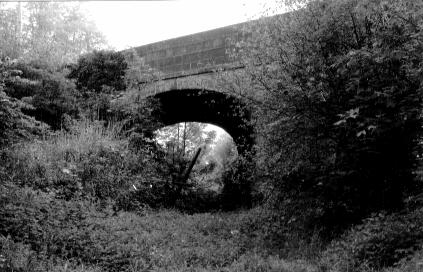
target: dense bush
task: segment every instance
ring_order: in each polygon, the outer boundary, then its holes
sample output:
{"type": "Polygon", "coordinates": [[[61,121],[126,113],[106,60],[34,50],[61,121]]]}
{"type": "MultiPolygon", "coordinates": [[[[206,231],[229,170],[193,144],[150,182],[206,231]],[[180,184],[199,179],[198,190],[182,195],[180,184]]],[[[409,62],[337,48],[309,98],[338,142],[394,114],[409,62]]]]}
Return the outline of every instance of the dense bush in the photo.
{"type": "Polygon", "coordinates": [[[156,203],[152,200],[158,197],[150,192],[152,184],[159,187],[164,181],[160,164],[160,156],[145,145],[136,150],[129,150],[127,141],[120,138],[119,133],[121,126],[117,125],[106,127],[101,123],[82,121],[74,124],[69,131],[62,131],[45,141],[25,142],[11,149],[2,150],[2,176],[21,186],[27,186],[40,190],[54,192],[56,196],[65,199],[69,199],[79,196],[89,196],[103,200],[112,199],[116,200],[126,196],[132,191],[137,190],[141,193],[145,193],[144,204],[156,203]]]}
{"type": "Polygon", "coordinates": [[[31,106],[18,100],[8,97],[0,88],[0,148],[5,146],[19,141],[25,139],[31,139],[35,137],[44,135],[48,133],[49,127],[44,123],[38,122],[33,118],[23,113],[22,110],[24,108],[31,108],[31,106]]]}
{"type": "Polygon", "coordinates": [[[253,201],[253,195],[252,189],[254,181],[254,175],[257,173],[254,173],[255,167],[254,163],[245,157],[240,156],[232,162],[228,164],[225,168],[223,172],[222,180],[223,186],[221,194],[221,204],[223,209],[228,210],[233,210],[239,208],[251,208],[253,201]]]}
{"type": "Polygon", "coordinates": [[[23,243],[30,246],[30,250],[48,256],[54,256],[66,259],[70,259],[79,260],[84,252],[89,248],[88,230],[84,222],[87,217],[94,215],[90,207],[89,203],[81,201],[68,202],[55,199],[54,195],[35,191],[29,188],[20,188],[7,183],[2,185],[0,227],[0,235],[7,237],[12,237],[13,241],[19,243],[23,243]]]}
{"type": "Polygon", "coordinates": [[[330,271],[361,271],[364,269],[379,269],[391,266],[406,258],[422,248],[423,242],[423,209],[407,212],[408,213],[387,215],[379,214],[366,219],[363,224],[358,225],[351,230],[341,239],[332,243],[323,256],[324,263],[330,271]]]}
{"type": "Polygon", "coordinates": [[[174,207],[180,211],[185,212],[190,214],[210,212],[217,212],[223,209],[224,205],[222,198],[220,193],[213,190],[209,190],[201,188],[195,188],[188,190],[184,191],[177,199],[174,207]]]}
{"type": "Polygon", "coordinates": [[[137,90],[128,90],[121,96],[117,97],[110,102],[110,108],[109,115],[115,120],[120,120],[123,124],[122,128],[126,136],[129,137],[132,142],[132,147],[136,147],[139,137],[141,137],[153,140],[155,136],[154,132],[159,128],[163,126],[162,125],[158,117],[160,116],[161,106],[158,100],[151,97],[147,99],[143,98],[137,90]]]}
{"type": "Polygon", "coordinates": [[[122,126],[117,124],[106,127],[100,122],[80,121],[73,124],[68,131],[60,131],[55,135],[43,141],[26,142],[19,144],[12,148],[2,150],[0,154],[3,163],[0,172],[0,178],[13,181],[16,185],[29,187],[46,192],[54,193],[55,197],[66,200],[70,200],[79,197],[92,197],[98,200],[105,201],[111,200],[116,210],[142,212],[146,207],[157,208],[171,207],[191,212],[218,210],[225,202],[217,192],[204,190],[191,186],[183,186],[178,183],[179,179],[173,175],[164,153],[155,142],[139,134],[133,133],[129,139],[121,137],[120,133],[122,126]]]}
{"type": "Polygon", "coordinates": [[[24,110],[25,113],[36,118],[38,120],[47,123],[54,129],[59,129],[63,127],[63,119],[67,116],[74,118],[78,117],[80,111],[78,106],[79,96],[73,83],[64,76],[65,71],[53,71],[51,67],[41,65],[36,62],[29,63],[17,62],[10,67],[16,71],[19,71],[19,77],[10,77],[5,80],[5,92],[11,97],[25,101],[33,107],[24,110]]]}
{"type": "Polygon", "coordinates": [[[122,91],[126,89],[125,77],[125,73],[128,66],[122,52],[104,51],[95,51],[81,56],[80,56],[76,64],[69,65],[70,71],[67,77],[75,80],[76,87],[82,97],[80,101],[80,105],[84,110],[84,114],[88,117],[101,120],[108,120],[114,117],[111,113],[111,102],[116,96],[118,91],[122,91]]]}
{"type": "Polygon", "coordinates": [[[311,232],[317,226],[326,228],[325,235],[331,236],[371,213],[384,210],[394,211],[402,208],[405,197],[422,189],[414,175],[420,150],[421,125],[423,29],[422,3],[418,1],[325,0],[321,1],[285,1],[301,3],[302,8],[287,14],[264,19],[247,26],[250,39],[237,44],[238,57],[247,68],[242,73],[243,82],[234,81],[231,87],[236,86],[243,97],[247,97],[255,109],[258,127],[258,164],[267,183],[264,187],[264,195],[270,195],[287,221],[296,220],[312,227],[311,232]],[[288,217],[287,210],[293,211],[288,217]]]}
{"type": "Polygon", "coordinates": [[[60,73],[55,73],[53,74],[49,74],[43,77],[40,82],[40,88],[33,93],[31,103],[35,108],[34,110],[29,112],[32,115],[38,120],[40,120],[50,125],[54,129],[66,128],[65,127],[64,119],[68,116],[76,119],[79,115],[80,111],[78,104],[78,94],[75,89],[75,86],[60,73]]]}
{"type": "Polygon", "coordinates": [[[6,81],[18,79],[21,72],[22,71],[14,69],[13,64],[9,61],[2,62],[0,59],[0,147],[4,147],[5,145],[13,143],[23,139],[29,139],[35,136],[40,136],[47,132],[48,126],[43,123],[38,122],[23,112],[25,110],[33,109],[32,106],[15,98],[11,97],[5,92],[6,88],[6,81]]]}
{"type": "Polygon", "coordinates": [[[383,271],[386,272],[418,272],[422,270],[423,268],[423,264],[421,261],[423,257],[423,253],[421,249],[420,251],[418,251],[410,257],[406,258],[403,259],[399,262],[393,267],[384,269],[383,271]]]}
{"type": "Polygon", "coordinates": [[[246,249],[252,249],[251,240],[246,240],[240,230],[246,215],[242,213],[226,214],[206,214],[188,215],[173,211],[164,211],[148,212],[141,217],[132,213],[113,213],[107,207],[99,211],[99,206],[89,202],[80,200],[67,201],[55,199],[53,195],[44,193],[27,188],[20,188],[13,185],[2,183],[0,199],[0,267],[5,271],[142,271],[146,270],[163,271],[255,271],[259,269],[306,269],[298,271],[312,271],[313,265],[284,261],[275,256],[266,257],[246,249]]]}
{"type": "Polygon", "coordinates": [[[83,91],[92,91],[98,93],[102,92],[104,86],[110,87],[117,91],[124,90],[125,88],[125,80],[124,82],[125,71],[128,66],[125,60],[124,56],[121,52],[105,51],[94,51],[94,52],[81,56],[78,60],[76,64],[71,66],[71,71],[68,77],[75,79],[78,90],[83,91]]]}

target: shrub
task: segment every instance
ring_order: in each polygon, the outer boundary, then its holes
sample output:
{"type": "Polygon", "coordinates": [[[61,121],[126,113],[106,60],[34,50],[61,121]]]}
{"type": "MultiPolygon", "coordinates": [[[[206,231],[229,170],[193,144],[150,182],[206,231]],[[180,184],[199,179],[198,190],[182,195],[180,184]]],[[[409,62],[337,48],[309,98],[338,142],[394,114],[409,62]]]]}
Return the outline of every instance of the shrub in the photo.
{"type": "Polygon", "coordinates": [[[78,102],[79,97],[74,84],[64,77],[64,75],[59,73],[44,73],[43,77],[40,80],[38,89],[35,89],[31,96],[31,104],[36,108],[28,113],[32,115],[38,120],[42,121],[50,125],[52,128],[57,130],[63,128],[63,119],[65,115],[77,118],[80,112],[78,102]]]}
{"type": "Polygon", "coordinates": [[[312,227],[319,225],[328,229],[328,233],[337,233],[375,212],[385,211],[394,212],[404,207],[404,196],[421,189],[413,173],[418,162],[416,154],[420,154],[422,85],[422,3],[418,1],[323,0],[319,1],[282,1],[288,3],[299,4],[302,8],[290,13],[261,20],[247,26],[250,30],[247,41],[238,44],[239,57],[245,66],[242,76],[234,76],[233,85],[227,87],[236,94],[249,98],[255,109],[258,138],[258,159],[264,175],[269,177],[267,186],[269,194],[282,194],[282,198],[297,203],[294,213],[312,210],[310,220],[304,220],[312,227]]]}
{"type": "Polygon", "coordinates": [[[408,213],[387,215],[379,214],[365,220],[364,223],[355,227],[351,230],[341,239],[333,242],[331,246],[327,249],[324,255],[324,262],[330,271],[362,271],[359,269],[379,269],[394,265],[402,259],[413,255],[423,244],[423,209],[419,209],[408,213]]]}
{"type": "Polygon", "coordinates": [[[8,97],[2,90],[0,84],[0,147],[4,147],[22,140],[27,140],[39,137],[47,134],[49,127],[44,123],[36,121],[35,119],[23,113],[22,109],[32,108],[31,106],[16,99],[8,97]]]}
{"type": "Polygon", "coordinates": [[[147,270],[166,271],[266,271],[270,269],[284,271],[316,271],[313,265],[299,261],[284,261],[276,256],[266,257],[267,253],[261,248],[254,250],[258,243],[252,241],[242,229],[244,223],[256,215],[245,212],[228,214],[208,213],[189,215],[173,211],[149,211],[141,216],[131,213],[123,212],[115,213],[108,206],[99,211],[100,206],[94,203],[78,199],[68,201],[55,198],[53,193],[45,193],[28,188],[21,188],[9,183],[0,183],[0,265],[3,271],[72,271],[76,272],[107,271],[142,271],[147,270]]]}
{"type": "MultiPolygon", "coordinates": [[[[26,188],[20,188],[13,185],[7,185],[3,184],[0,199],[0,254],[5,261],[0,260],[0,265],[11,271],[56,271],[63,267],[77,270],[81,264],[101,265],[105,268],[111,265],[104,260],[113,261],[106,256],[114,254],[108,245],[101,244],[102,239],[110,239],[115,236],[108,231],[110,226],[97,224],[98,218],[111,217],[111,213],[106,209],[99,212],[94,204],[80,199],[69,201],[57,199],[52,195],[26,188]],[[100,239],[103,234],[107,236],[100,239]]],[[[122,263],[118,256],[114,256],[114,261],[122,263]]],[[[87,271],[98,270],[94,267],[88,267],[87,271]]]]}
{"type": "Polygon", "coordinates": [[[0,271],[4,272],[23,271],[34,271],[35,252],[30,249],[30,246],[23,243],[16,243],[12,241],[10,237],[0,236],[0,271]]]}
{"type": "Polygon", "coordinates": [[[30,249],[38,254],[44,254],[48,256],[52,256],[79,261],[85,258],[84,253],[90,246],[89,236],[89,231],[84,220],[88,217],[96,215],[92,205],[85,201],[74,201],[70,202],[62,200],[55,199],[54,195],[32,190],[28,188],[19,188],[12,185],[3,185],[0,203],[1,207],[0,216],[0,234],[6,237],[10,236],[14,242],[27,244],[30,249]]]}
{"type": "Polygon", "coordinates": [[[72,125],[71,132],[61,131],[54,135],[49,136],[48,139],[29,142],[23,142],[11,148],[2,151],[2,157],[4,162],[2,168],[16,184],[23,186],[30,186],[39,189],[53,189],[55,184],[61,183],[65,180],[75,183],[78,179],[75,175],[76,165],[89,153],[98,152],[104,145],[112,149],[121,144],[117,137],[116,127],[105,128],[99,123],[84,121],[72,125]]]}
{"type": "Polygon", "coordinates": [[[77,101],[79,97],[75,86],[70,80],[65,78],[64,72],[51,71],[48,67],[40,67],[35,63],[30,63],[18,62],[11,65],[11,68],[19,72],[19,77],[10,77],[5,80],[5,90],[6,94],[12,97],[29,103],[32,107],[24,110],[26,114],[33,116],[38,120],[49,124],[53,129],[61,129],[64,115],[72,116],[75,119],[79,113],[79,109],[77,101]]]}
{"type": "Polygon", "coordinates": [[[421,250],[417,252],[410,258],[405,258],[403,259],[399,262],[394,267],[385,269],[384,272],[419,272],[423,270],[423,265],[422,261],[423,257],[423,253],[421,250]]]}
{"type": "MultiPolygon", "coordinates": [[[[302,222],[300,217],[296,218],[290,218],[286,215],[291,215],[291,211],[284,213],[275,213],[273,209],[266,204],[252,209],[245,213],[242,219],[242,223],[240,231],[245,234],[244,241],[248,248],[257,248],[261,251],[271,254],[278,254],[281,258],[288,259],[299,259],[316,260],[325,244],[320,235],[319,228],[313,232],[304,230],[304,222],[302,222]]],[[[297,212],[301,215],[301,210],[297,212]]],[[[308,218],[308,215],[303,216],[308,218]]]]}
{"type": "Polygon", "coordinates": [[[236,160],[229,164],[224,171],[222,176],[222,180],[223,186],[221,194],[221,204],[223,209],[227,210],[231,210],[242,207],[252,207],[252,188],[254,180],[254,176],[255,164],[251,160],[246,157],[239,156],[236,160]]]}
{"type": "Polygon", "coordinates": [[[190,214],[197,213],[212,212],[216,212],[222,208],[222,202],[221,195],[217,192],[213,190],[209,190],[201,188],[194,188],[186,191],[181,194],[175,204],[175,208],[181,211],[186,212],[190,214]]]}
{"type": "Polygon", "coordinates": [[[294,260],[290,261],[284,260],[272,255],[265,257],[257,253],[248,253],[243,255],[233,263],[228,268],[222,271],[228,272],[231,271],[243,271],[247,272],[264,271],[270,271],[293,272],[315,272],[317,271],[316,267],[312,264],[304,261],[298,260],[294,260]]]}
{"type": "Polygon", "coordinates": [[[71,72],[68,77],[76,79],[76,85],[78,90],[91,91],[98,93],[102,92],[104,86],[111,87],[118,91],[126,89],[124,80],[125,72],[128,66],[125,60],[124,56],[121,52],[105,51],[94,51],[93,53],[89,53],[84,55],[79,58],[76,65],[71,66],[71,72]]]}
{"type": "Polygon", "coordinates": [[[38,122],[23,112],[25,110],[33,109],[32,106],[8,95],[5,91],[6,90],[6,86],[5,82],[9,80],[16,80],[20,78],[19,76],[21,71],[14,69],[13,65],[9,61],[3,62],[0,59],[0,148],[18,141],[22,139],[30,139],[36,136],[43,135],[49,129],[44,123],[38,122]]]}
{"type": "Polygon", "coordinates": [[[162,207],[167,205],[173,189],[166,177],[162,168],[160,155],[155,148],[153,143],[140,136],[140,141],[135,148],[131,147],[128,141],[120,138],[119,133],[121,126],[117,124],[110,124],[106,128],[101,122],[81,121],[72,125],[70,131],[60,131],[55,135],[43,141],[26,142],[9,149],[3,150],[0,154],[4,162],[1,168],[0,175],[6,179],[11,180],[16,184],[52,193],[59,198],[67,200],[80,196],[97,198],[105,201],[109,199],[115,201],[116,209],[134,210],[147,206],[162,207]]]}

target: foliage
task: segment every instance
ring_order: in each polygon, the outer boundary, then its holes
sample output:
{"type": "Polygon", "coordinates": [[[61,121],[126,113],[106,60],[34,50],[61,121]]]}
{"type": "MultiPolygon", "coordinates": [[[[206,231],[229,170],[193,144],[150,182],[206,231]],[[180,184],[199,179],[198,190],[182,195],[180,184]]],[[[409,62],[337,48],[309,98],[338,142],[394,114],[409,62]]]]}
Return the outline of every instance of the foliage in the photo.
{"type": "Polygon", "coordinates": [[[423,35],[423,5],[417,1],[324,0],[314,1],[288,0],[302,7],[292,12],[247,24],[248,40],[239,43],[236,52],[245,68],[234,72],[234,80],[225,86],[253,106],[258,135],[255,153],[234,159],[234,152],[227,144],[213,153],[203,154],[203,162],[193,170],[194,180],[217,169],[223,170],[222,190],[208,190],[189,181],[180,185],[181,173],[198,145],[211,140],[213,135],[204,135],[201,125],[168,128],[165,138],[171,140],[166,152],[153,141],[153,131],[162,125],[154,118],[160,107],[154,99],[144,100],[136,89],[157,79],[158,73],[143,66],[129,68],[121,53],[98,51],[82,56],[71,69],[70,78],[75,79],[76,85],[64,78],[65,70],[51,68],[102,42],[77,9],[55,3],[29,3],[23,7],[28,16],[21,32],[16,21],[18,10],[0,8],[1,53],[36,61],[43,57],[45,63],[0,62],[0,271],[352,271],[420,271],[423,240],[422,212],[418,197],[413,198],[413,208],[399,213],[407,197],[420,193],[422,184],[415,176],[420,150],[423,35]],[[60,130],[41,141],[32,139],[34,134],[42,134],[43,125],[26,115],[31,114],[60,130]],[[79,101],[84,101],[85,110],[90,116],[107,122],[73,120],[79,113],[79,101]],[[268,201],[262,206],[251,210],[228,213],[216,212],[252,206],[264,196],[268,201]],[[350,228],[351,224],[366,218],[361,224],[350,228]],[[33,140],[16,143],[23,136],[33,140]],[[176,208],[192,215],[162,208],[176,208]],[[330,241],[329,247],[322,252],[325,243],[330,241]],[[121,94],[127,86],[133,89],[121,94]]]}
{"type": "Polygon", "coordinates": [[[223,209],[228,210],[232,210],[238,208],[244,207],[251,208],[253,203],[252,194],[253,187],[255,174],[255,166],[253,162],[246,156],[240,156],[225,167],[223,171],[222,181],[223,185],[221,199],[223,209]]]}
{"type": "MultiPolygon", "coordinates": [[[[36,199],[42,197],[28,192],[26,198],[14,194],[15,200],[9,204],[3,215],[15,212],[17,221],[8,216],[2,217],[2,222],[8,221],[8,230],[11,234],[17,228],[24,228],[31,235],[26,238],[22,236],[23,232],[17,232],[17,236],[10,236],[6,239],[2,238],[2,254],[6,259],[6,264],[13,267],[30,269],[43,262],[43,258],[48,257],[60,264],[63,256],[72,264],[95,265],[105,271],[138,271],[148,269],[159,271],[256,271],[260,269],[272,268],[277,270],[284,269],[293,269],[293,271],[314,271],[312,265],[284,261],[274,256],[266,257],[254,252],[245,252],[245,247],[240,240],[242,234],[238,231],[243,219],[243,215],[217,214],[200,214],[191,216],[172,211],[163,211],[148,214],[142,217],[129,213],[122,213],[115,215],[98,213],[93,210],[87,211],[88,207],[80,208],[75,202],[50,202],[46,206],[36,199]],[[46,251],[35,250],[33,246],[42,246],[46,251]],[[33,232],[44,239],[34,239],[33,232]],[[76,220],[77,216],[89,214],[89,217],[83,217],[76,220]],[[44,220],[36,220],[41,213],[44,220]],[[21,263],[16,256],[21,256],[21,263]],[[20,249],[12,252],[12,248],[20,249]],[[14,223],[21,222],[19,226],[14,223]],[[40,208],[43,212],[37,212],[40,208]]],[[[47,269],[43,271],[55,271],[47,269]]]]}
{"type": "Polygon", "coordinates": [[[18,99],[22,99],[26,97],[30,97],[34,95],[40,87],[40,82],[47,74],[46,67],[40,67],[35,63],[25,63],[18,61],[11,61],[10,65],[10,69],[17,71],[19,71],[17,76],[13,77],[6,78],[4,83],[5,85],[5,90],[6,94],[14,98],[18,99]]]}
{"type": "Polygon", "coordinates": [[[110,51],[94,51],[94,52],[86,54],[78,58],[77,65],[71,66],[71,71],[68,78],[75,78],[78,90],[86,92],[87,91],[98,93],[102,92],[105,85],[117,91],[125,90],[125,80],[124,82],[125,71],[128,66],[125,60],[123,53],[110,51]]]}
{"type": "Polygon", "coordinates": [[[174,160],[180,157],[189,156],[187,157],[192,157],[198,149],[196,148],[203,146],[203,148],[212,143],[216,135],[214,131],[205,131],[207,124],[203,123],[191,122],[186,122],[184,123],[180,123],[162,128],[156,132],[156,138],[158,142],[164,145],[166,150],[170,157],[174,160]]]}
{"type": "Polygon", "coordinates": [[[18,78],[21,71],[13,69],[12,65],[8,61],[4,62],[0,61],[0,147],[13,143],[20,139],[25,138],[29,139],[34,136],[44,134],[48,128],[45,124],[37,121],[23,113],[22,110],[27,109],[32,109],[31,106],[17,99],[10,97],[4,92],[5,88],[5,82],[14,78],[18,78]]]}
{"type": "Polygon", "coordinates": [[[75,122],[67,131],[63,130],[48,139],[41,141],[20,143],[13,148],[3,150],[0,154],[3,162],[3,170],[0,174],[0,178],[11,181],[22,186],[28,186],[35,189],[53,193],[56,198],[70,200],[79,197],[92,197],[103,202],[112,201],[113,209],[140,212],[149,207],[154,208],[173,207],[190,212],[210,210],[216,210],[220,208],[220,196],[215,192],[204,191],[200,188],[181,186],[176,178],[171,176],[171,170],[166,160],[166,154],[162,152],[154,142],[134,133],[129,139],[121,138],[121,125],[117,124],[106,127],[100,122],[83,121],[75,122]]]}
{"type": "Polygon", "coordinates": [[[325,0],[321,1],[303,1],[302,8],[286,14],[260,20],[246,26],[250,39],[237,45],[237,56],[245,67],[242,84],[237,84],[237,76],[229,87],[237,86],[236,92],[256,108],[255,115],[259,127],[257,160],[267,184],[263,186],[265,195],[271,196],[279,210],[289,217],[284,219],[298,221],[312,227],[311,232],[317,226],[326,227],[326,236],[375,211],[400,209],[405,196],[418,190],[418,184],[413,175],[417,162],[421,125],[422,57],[423,47],[421,2],[411,1],[325,0]],[[286,209],[292,211],[291,215],[285,214],[286,209]]]}
{"type": "Polygon", "coordinates": [[[210,162],[215,162],[218,166],[218,168],[222,168],[228,163],[229,163],[236,158],[238,154],[237,147],[234,142],[232,138],[229,134],[226,133],[218,135],[220,136],[215,140],[213,148],[210,151],[205,157],[206,160],[210,162]]]}
{"type": "MultiPolygon", "coordinates": [[[[158,165],[158,157],[145,146],[135,152],[128,150],[128,142],[119,138],[120,126],[117,124],[104,129],[103,124],[85,121],[73,124],[69,132],[63,131],[45,141],[29,143],[23,143],[8,151],[3,151],[4,170],[3,177],[21,186],[27,186],[45,191],[52,192],[58,197],[68,200],[80,196],[90,196],[102,200],[112,199],[117,201],[135,189],[146,194],[151,194],[145,191],[149,189],[154,180],[163,181],[158,165]]],[[[141,205],[149,205],[149,200],[145,198],[141,205]]],[[[126,208],[118,205],[117,209],[126,208]]]]}
{"type": "Polygon", "coordinates": [[[205,131],[207,124],[192,122],[185,122],[162,128],[155,132],[156,136],[155,139],[163,149],[166,156],[165,162],[169,171],[168,175],[172,177],[174,186],[181,194],[183,190],[188,191],[192,190],[194,186],[198,184],[198,181],[205,169],[204,164],[201,163],[203,159],[210,151],[210,146],[214,139],[215,135],[215,131],[205,131]],[[188,168],[194,157],[200,149],[200,152],[194,166],[188,177],[185,181],[183,176],[187,174],[188,168]]]}
{"type": "Polygon", "coordinates": [[[263,256],[250,248],[249,240],[244,240],[244,234],[239,231],[247,215],[243,213],[227,214],[204,214],[188,215],[173,211],[164,211],[148,212],[142,216],[131,213],[113,213],[106,207],[100,212],[95,204],[78,199],[67,201],[54,198],[54,194],[48,194],[28,188],[18,187],[9,183],[2,183],[0,199],[0,256],[0,265],[12,272],[19,268],[23,271],[56,271],[61,268],[67,267],[76,271],[137,271],[149,269],[157,271],[240,271],[254,271],[271,267],[275,269],[289,268],[301,271],[300,267],[312,271],[313,265],[284,261],[275,256],[263,256]],[[251,257],[255,261],[249,261],[251,257]]]}
{"type": "Polygon", "coordinates": [[[79,96],[74,85],[70,80],[66,79],[64,75],[67,71],[54,71],[50,67],[41,65],[36,62],[27,63],[21,62],[16,62],[10,67],[20,72],[19,77],[8,78],[5,82],[5,92],[10,96],[26,102],[33,107],[25,109],[25,113],[35,118],[48,124],[54,129],[59,129],[64,126],[64,119],[69,117],[73,118],[77,118],[80,112],[78,104],[79,96]]]}
{"type": "Polygon", "coordinates": [[[89,21],[86,16],[81,10],[79,5],[75,4],[51,2],[37,3],[29,2],[25,4],[17,3],[14,5],[0,5],[0,34],[2,38],[0,42],[0,57],[10,57],[15,59],[21,58],[30,61],[36,60],[54,66],[59,66],[75,60],[79,55],[99,48],[105,45],[105,38],[97,29],[93,22],[89,21]]]}
{"type": "Polygon", "coordinates": [[[110,115],[123,123],[123,130],[126,135],[130,137],[133,133],[141,135],[144,137],[152,140],[154,137],[154,132],[158,127],[162,126],[161,121],[157,119],[157,114],[160,110],[160,103],[153,98],[145,99],[141,97],[139,92],[132,90],[128,90],[122,95],[116,97],[110,101],[110,115]]]}
{"type": "Polygon", "coordinates": [[[333,242],[323,255],[324,265],[326,265],[329,271],[358,271],[376,269],[392,266],[402,260],[404,265],[405,258],[422,248],[423,242],[423,226],[422,222],[423,214],[423,210],[408,211],[408,213],[388,215],[379,214],[366,219],[364,223],[355,227],[346,234],[342,239],[333,242]]]}
{"type": "Polygon", "coordinates": [[[25,243],[30,245],[31,250],[49,255],[54,254],[63,258],[76,258],[88,245],[87,234],[87,229],[81,230],[84,226],[83,219],[87,217],[90,212],[85,202],[66,202],[54,199],[51,195],[34,191],[30,189],[14,188],[6,183],[6,186],[2,186],[4,191],[1,201],[2,208],[1,215],[1,235],[6,237],[11,236],[15,242],[25,243]]]}
{"type": "Polygon", "coordinates": [[[67,126],[64,123],[66,116],[73,118],[79,117],[78,95],[72,83],[65,79],[63,75],[59,73],[47,74],[40,82],[41,86],[32,97],[31,104],[36,108],[30,113],[38,119],[45,122],[55,129],[67,126]]]}
{"type": "Polygon", "coordinates": [[[421,271],[422,267],[422,265],[421,261],[423,252],[420,250],[415,253],[411,258],[404,258],[393,267],[384,269],[383,272],[416,272],[421,271]]]}
{"type": "Polygon", "coordinates": [[[118,91],[122,91],[126,89],[125,74],[128,65],[124,57],[123,53],[111,51],[96,51],[83,55],[79,57],[77,63],[69,66],[70,70],[68,78],[75,80],[76,86],[82,96],[82,100],[80,100],[82,107],[85,111],[85,115],[91,118],[103,120],[107,120],[112,118],[111,111],[111,101],[116,98],[118,91]]]}

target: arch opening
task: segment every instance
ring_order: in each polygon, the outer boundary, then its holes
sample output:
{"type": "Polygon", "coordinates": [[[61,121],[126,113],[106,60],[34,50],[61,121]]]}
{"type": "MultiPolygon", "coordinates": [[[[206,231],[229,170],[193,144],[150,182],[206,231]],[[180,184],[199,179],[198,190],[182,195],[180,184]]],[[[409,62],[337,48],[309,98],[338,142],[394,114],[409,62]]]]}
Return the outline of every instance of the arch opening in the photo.
{"type": "Polygon", "coordinates": [[[158,110],[154,114],[163,126],[168,126],[183,122],[194,122],[205,123],[217,126],[223,129],[232,137],[235,144],[240,155],[251,151],[254,142],[253,127],[250,123],[250,114],[246,105],[238,98],[220,92],[207,90],[193,89],[185,89],[183,90],[173,90],[157,94],[153,97],[159,104],[158,110]]]}

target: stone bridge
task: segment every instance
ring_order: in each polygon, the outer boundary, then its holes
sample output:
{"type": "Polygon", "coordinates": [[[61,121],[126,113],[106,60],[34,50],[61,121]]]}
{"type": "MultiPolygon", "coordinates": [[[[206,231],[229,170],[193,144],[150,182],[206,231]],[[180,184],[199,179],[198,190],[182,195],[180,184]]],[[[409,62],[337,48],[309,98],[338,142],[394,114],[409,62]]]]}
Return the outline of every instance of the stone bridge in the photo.
{"type": "Polygon", "coordinates": [[[244,24],[238,24],[146,45],[130,49],[125,51],[130,66],[140,66],[154,71],[152,80],[141,81],[138,90],[141,96],[145,98],[150,97],[158,98],[161,104],[162,112],[160,118],[166,126],[180,122],[200,122],[214,124],[226,130],[233,138],[240,152],[249,151],[253,143],[253,129],[249,122],[249,112],[244,102],[233,96],[224,93],[220,87],[218,78],[220,74],[216,72],[224,70],[226,75],[233,73],[242,68],[230,55],[234,42],[244,38],[241,29],[244,24]]]}
{"type": "Polygon", "coordinates": [[[215,78],[216,70],[235,70],[241,68],[237,62],[231,58],[230,52],[234,47],[234,41],[238,41],[242,39],[243,35],[241,30],[245,23],[234,25],[158,42],[130,49],[125,51],[128,57],[129,63],[134,63],[151,68],[156,72],[156,80],[143,87],[141,91],[142,95],[146,97],[171,90],[200,89],[217,89],[215,78]]]}

